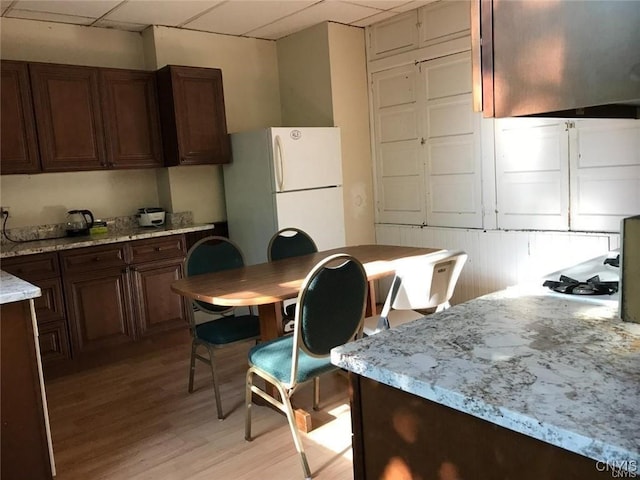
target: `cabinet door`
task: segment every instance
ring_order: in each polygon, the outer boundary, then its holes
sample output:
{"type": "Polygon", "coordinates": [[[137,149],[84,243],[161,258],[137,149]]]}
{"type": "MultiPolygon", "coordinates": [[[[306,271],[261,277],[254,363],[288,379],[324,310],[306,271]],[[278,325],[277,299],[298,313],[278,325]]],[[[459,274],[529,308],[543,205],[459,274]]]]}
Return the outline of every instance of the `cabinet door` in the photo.
{"type": "Polygon", "coordinates": [[[69,345],[67,325],[65,321],[56,321],[54,322],[49,322],[39,326],[39,336],[38,338],[45,376],[47,376],[52,362],[63,361],[71,358],[69,345]]]}
{"type": "Polygon", "coordinates": [[[35,173],[40,171],[34,116],[27,63],[7,61],[0,62],[1,84],[0,94],[1,98],[0,127],[0,174],[35,173]]]}
{"type": "Polygon", "coordinates": [[[471,79],[471,58],[467,52],[420,63],[421,79],[424,102],[421,111],[423,116],[421,136],[424,140],[424,154],[426,162],[426,182],[427,224],[431,226],[481,228],[483,224],[482,211],[482,190],[480,126],[481,115],[472,112],[471,79]]]}
{"type": "Polygon", "coordinates": [[[469,35],[470,31],[470,14],[471,6],[468,0],[463,1],[443,2],[438,2],[425,6],[419,10],[420,20],[420,46],[427,46],[465,36],[469,35]]]}
{"type": "Polygon", "coordinates": [[[72,275],[64,279],[65,295],[72,340],[72,348],[75,356],[85,353],[135,341],[135,336],[131,313],[130,289],[127,268],[113,268],[72,275]]]}
{"type": "Polygon", "coordinates": [[[418,69],[413,65],[408,65],[372,74],[373,118],[375,133],[375,163],[377,183],[377,221],[381,223],[389,223],[422,224],[426,222],[425,206],[423,144],[424,140],[421,136],[421,124],[418,69]]]}
{"type": "Polygon", "coordinates": [[[157,77],[158,83],[164,144],[165,148],[165,161],[167,165],[183,165],[228,163],[231,157],[229,136],[227,132],[221,69],[169,66],[160,70],[157,77]]]}
{"type": "Polygon", "coordinates": [[[89,67],[45,64],[29,64],[42,165],[43,171],[71,171],[101,169],[107,168],[104,150],[103,127],[100,108],[98,84],[98,69],[89,67]]]}
{"type": "Polygon", "coordinates": [[[41,289],[42,295],[34,300],[37,320],[39,325],[49,321],[60,320],[64,320],[64,306],[62,290],[62,282],[60,278],[54,278],[32,282],[41,289]]]}
{"type": "Polygon", "coordinates": [[[495,136],[496,140],[496,187],[498,218],[498,228],[503,229],[512,229],[569,230],[569,186],[568,137],[566,122],[561,119],[527,118],[509,118],[496,120],[495,136]]]}
{"type": "Polygon", "coordinates": [[[111,168],[130,168],[159,167],[163,166],[158,106],[156,89],[155,76],[152,72],[110,69],[100,69],[102,108],[105,128],[107,160],[111,168]]]}
{"type": "Polygon", "coordinates": [[[619,232],[621,219],[640,213],[640,121],[625,119],[583,119],[571,122],[576,128],[569,128],[570,186],[571,197],[570,220],[572,230],[619,232]]]}
{"type": "Polygon", "coordinates": [[[387,20],[376,23],[368,27],[369,39],[369,60],[378,59],[417,48],[419,39],[417,10],[413,10],[394,16],[387,20]]]}
{"type": "Polygon", "coordinates": [[[166,261],[157,261],[138,265],[132,268],[137,324],[140,336],[147,336],[172,329],[188,327],[187,318],[187,303],[183,297],[171,291],[171,283],[183,277],[183,257],[166,261]]]}

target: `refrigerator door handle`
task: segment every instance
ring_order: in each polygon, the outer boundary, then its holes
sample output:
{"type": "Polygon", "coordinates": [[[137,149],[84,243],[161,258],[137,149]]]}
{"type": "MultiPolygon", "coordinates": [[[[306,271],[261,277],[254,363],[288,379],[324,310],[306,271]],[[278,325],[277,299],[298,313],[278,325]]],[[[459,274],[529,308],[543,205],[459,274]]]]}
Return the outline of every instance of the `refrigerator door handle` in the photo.
{"type": "Polygon", "coordinates": [[[276,177],[278,185],[278,191],[282,191],[284,184],[284,164],[283,159],[284,155],[284,151],[280,136],[276,134],[275,139],[275,146],[276,168],[276,177]]]}

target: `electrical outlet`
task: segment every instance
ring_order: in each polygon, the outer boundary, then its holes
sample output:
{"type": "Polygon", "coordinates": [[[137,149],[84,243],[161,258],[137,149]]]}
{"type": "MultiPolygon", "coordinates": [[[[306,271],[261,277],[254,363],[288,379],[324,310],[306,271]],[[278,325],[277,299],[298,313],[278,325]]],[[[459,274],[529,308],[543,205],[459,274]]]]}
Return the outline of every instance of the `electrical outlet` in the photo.
{"type": "Polygon", "coordinates": [[[9,207],[1,206],[0,209],[0,214],[4,217],[6,213],[7,218],[9,215],[9,207]]]}

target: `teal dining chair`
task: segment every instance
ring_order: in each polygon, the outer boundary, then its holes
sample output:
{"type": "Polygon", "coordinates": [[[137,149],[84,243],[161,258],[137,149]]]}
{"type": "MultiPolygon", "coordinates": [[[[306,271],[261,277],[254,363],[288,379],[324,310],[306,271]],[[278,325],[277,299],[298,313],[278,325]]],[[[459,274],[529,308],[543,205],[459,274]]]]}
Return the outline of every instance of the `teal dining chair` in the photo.
{"type": "Polygon", "coordinates": [[[313,406],[317,411],[319,402],[319,376],[339,369],[330,362],[331,349],[361,336],[367,296],[367,277],[363,265],[355,258],[346,254],[337,254],[328,257],[319,262],[306,277],[297,298],[294,334],[262,343],[252,347],[248,354],[249,366],[246,377],[246,411],[245,440],[251,440],[251,420],[252,394],[256,394],[286,415],[296,448],[300,456],[305,479],[311,478],[311,473],[296,424],[290,396],[302,385],[313,381],[313,406]],[[266,384],[273,385],[278,393],[277,398],[253,383],[254,375],[263,379],[266,384]]]}
{"type": "MultiPolygon", "coordinates": [[[[289,227],[280,230],[273,235],[269,242],[267,250],[268,260],[273,261],[303,255],[314,253],[318,251],[317,247],[311,236],[299,228],[289,227]]],[[[283,315],[283,331],[286,333],[291,333],[295,314],[295,301],[285,301],[283,304],[282,317],[283,315]]]]}
{"type": "MultiPolygon", "coordinates": [[[[219,389],[214,351],[219,348],[250,340],[256,341],[260,335],[259,318],[250,311],[246,314],[235,314],[234,308],[230,307],[213,305],[202,301],[192,300],[193,308],[189,309],[189,319],[192,341],[188,391],[192,394],[195,371],[195,361],[199,360],[210,366],[217,411],[217,416],[220,420],[224,419],[219,389]],[[195,323],[194,309],[201,311],[216,318],[200,324],[195,323]],[[198,347],[205,347],[208,358],[198,352],[198,347]]],[[[185,261],[185,276],[190,276],[221,271],[244,266],[244,258],[240,249],[235,243],[224,237],[216,236],[209,236],[198,241],[189,249],[185,261]]]]}

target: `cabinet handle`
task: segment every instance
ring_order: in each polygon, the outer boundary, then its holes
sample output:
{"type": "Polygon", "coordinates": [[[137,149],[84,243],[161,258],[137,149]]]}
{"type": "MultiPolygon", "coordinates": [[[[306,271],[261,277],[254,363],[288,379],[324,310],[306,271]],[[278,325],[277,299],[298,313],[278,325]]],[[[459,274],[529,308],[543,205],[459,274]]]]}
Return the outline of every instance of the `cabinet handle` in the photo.
{"type": "Polygon", "coordinates": [[[155,247],[155,251],[159,252],[163,250],[162,249],[161,247],[155,247]]]}
{"type": "Polygon", "coordinates": [[[98,256],[97,256],[93,258],[93,261],[96,262],[100,261],[102,259],[98,256]]]}

